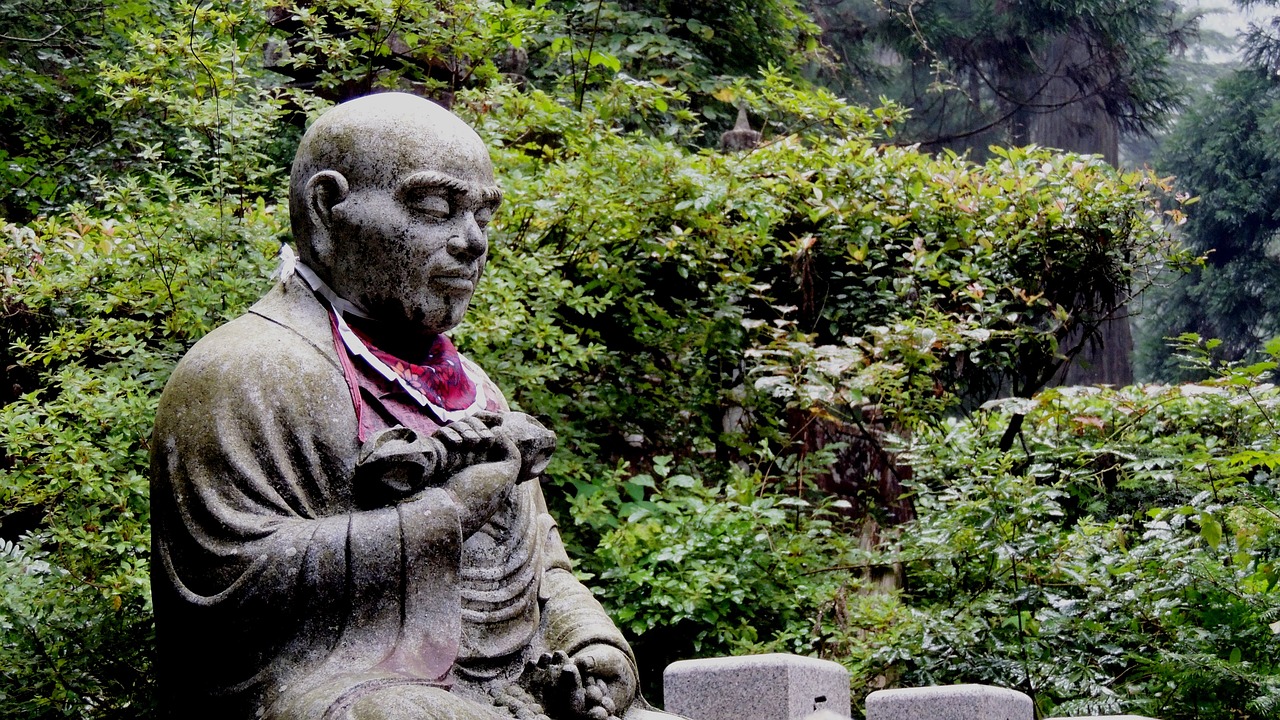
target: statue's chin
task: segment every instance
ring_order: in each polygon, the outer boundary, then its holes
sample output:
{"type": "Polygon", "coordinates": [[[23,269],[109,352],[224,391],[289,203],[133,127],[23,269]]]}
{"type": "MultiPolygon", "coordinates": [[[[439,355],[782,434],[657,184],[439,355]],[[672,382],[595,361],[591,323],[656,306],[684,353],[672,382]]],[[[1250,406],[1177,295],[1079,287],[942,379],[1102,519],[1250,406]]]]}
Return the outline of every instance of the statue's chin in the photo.
{"type": "Polygon", "coordinates": [[[428,305],[411,305],[407,308],[398,302],[373,302],[366,304],[373,321],[367,329],[377,334],[375,340],[385,335],[387,340],[402,341],[416,337],[429,339],[452,330],[461,322],[469,305],[471,294],[467,293],[464,298],[459,296],[439,298],[428,305]]]}
{"type": "Polygon", "coordinates": [[[465,310],[465,306],[460,310],[444,317],[440,317],[418,323],[413,329],[409,331],[424,338],[431,338],[437,335],[447,333],[459,325],[463,317],[465,310]]]}
{"type": "Polygon", "coordinates": [[[429,336],[448,332],[458,326],[462,321],[469,306],[472,294],[468,292],[465,297],[449,298],[446,302],[446,310],[432,317],[430,322],[421,323],[425,335],[429,336]]]}

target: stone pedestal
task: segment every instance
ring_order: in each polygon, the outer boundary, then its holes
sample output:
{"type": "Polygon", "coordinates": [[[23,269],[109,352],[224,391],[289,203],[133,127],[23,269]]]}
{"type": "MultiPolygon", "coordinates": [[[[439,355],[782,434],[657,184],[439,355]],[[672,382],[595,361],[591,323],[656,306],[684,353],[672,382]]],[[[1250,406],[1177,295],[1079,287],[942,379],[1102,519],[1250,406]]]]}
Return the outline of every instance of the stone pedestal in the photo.
{"type": "Polygon", "coordinates": [[[785,654],[766,654],[749,656],[679,661],[668,666],[664,673],[664,710],[695,720],[803,720],[816,712],[826,711],[847,719],[850,715],[849,672],[836,662],[785,654]]]}
{"type": "Polygon", "coordinates": [[[866,720],[1034,720],[1034,708],[1031,698],[1018,691],[983,685],[970,684],[962,685],[885,690],[870,693],[866,701],[866,720]]]}

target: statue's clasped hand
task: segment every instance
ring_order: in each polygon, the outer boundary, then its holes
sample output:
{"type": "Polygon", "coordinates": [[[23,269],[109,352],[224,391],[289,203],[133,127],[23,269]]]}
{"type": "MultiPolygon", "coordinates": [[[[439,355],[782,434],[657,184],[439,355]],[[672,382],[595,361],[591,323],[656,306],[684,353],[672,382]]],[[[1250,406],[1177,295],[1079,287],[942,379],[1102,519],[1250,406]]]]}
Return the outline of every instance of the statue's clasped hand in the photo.
{"type": "Polygon", "coordinates": [[[534,479],[544,470],[555,445],[555,435],[531,417],[522,413],[481,413],[443,426],[433,435],[425,436],[407,427],[397,426],[377,433],[362,445],[356,464],[355,487],[359,503],[366,508],[387,507],[414,500],[428,487],[443,487],[459,506],[465,531],[469,532],[481,526],[490,517],[513,484],[534,479]]]}
{"type": "Polygon", "coordinates": [[[584,648],[571,656],[559,651],[542,655],[530,669],[533,684],[540,690],[545,705],[553,717],[572,717],[584,720],[610,720],[624,713],[635,695],[637,683],[633,667],[625,654],[611,645],[596,644],[584,648]]]}

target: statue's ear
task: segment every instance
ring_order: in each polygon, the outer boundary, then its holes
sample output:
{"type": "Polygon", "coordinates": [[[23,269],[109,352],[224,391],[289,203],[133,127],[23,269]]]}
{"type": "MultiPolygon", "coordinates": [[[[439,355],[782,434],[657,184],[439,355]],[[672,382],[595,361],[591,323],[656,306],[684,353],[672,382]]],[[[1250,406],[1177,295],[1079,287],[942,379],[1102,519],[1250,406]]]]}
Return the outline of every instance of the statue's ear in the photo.
{"type": "Polygon", "coordinates": [[[346,199],[349,189],[348,182],[342,174],[332,170],[326,170],[315,173],[308,179],[305,189],[304,196],[311,229],[310,237],[311,251],[323,265],[327,260],[332,245],[330,237],[333,208],[346,199]]]}
{"type": "Polygon", "coordinates": [[[329,228],[331,222],[332,208],[346,199],[349,189],[348,182],[342,174],[332,170],[325,170],[316,173],[308,180],[305,191],[308,212],[311,216],[313,226],[318,227],[329,228]]]}

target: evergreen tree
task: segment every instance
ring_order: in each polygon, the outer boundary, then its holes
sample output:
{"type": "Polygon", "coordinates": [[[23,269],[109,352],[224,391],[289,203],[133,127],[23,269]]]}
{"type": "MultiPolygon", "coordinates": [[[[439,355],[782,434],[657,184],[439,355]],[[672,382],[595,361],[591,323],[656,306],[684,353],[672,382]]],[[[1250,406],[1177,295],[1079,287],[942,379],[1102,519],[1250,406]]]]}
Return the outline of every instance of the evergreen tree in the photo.
{"type": "Polygon", "coordinates": [[[1159,163],[1162,170],[1176,175],[1179,189],[1201,199],[1191,210],[1183,240],[1193,251],[1206,256],[1205,264],[1173,282],[1155,298],[1143,324],[1140,357],[1145,373],[1160,379],[1180,378],[1180,361],[1169,352],[1163,338],[1189,332],[1223,340],[1216,350],[1228,359],[1242,359],[1280,331],[1280,251],[1275,240],[1280,224],[1280,140],[1275,131],[1280,115],[1280,86],[1273,72],[1257,66],[1242,69],[1216,83],[1212,93],[1183,117],[1168,140],[1159,163]]]}

